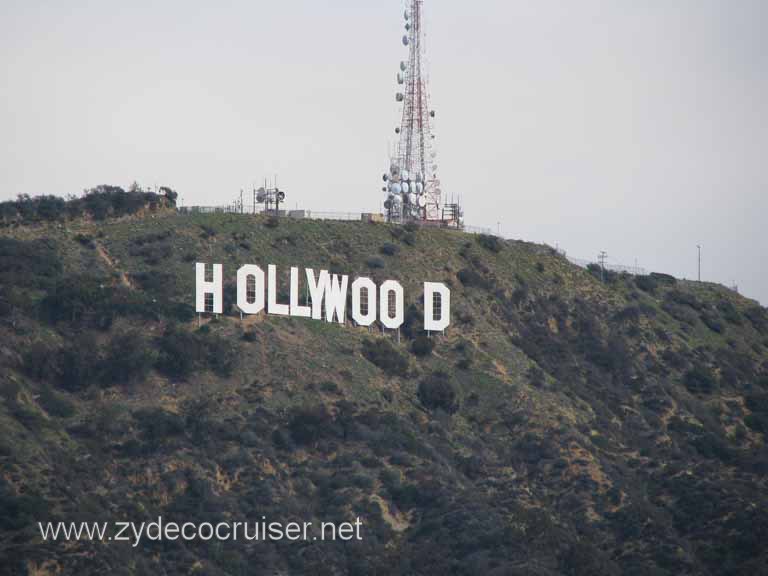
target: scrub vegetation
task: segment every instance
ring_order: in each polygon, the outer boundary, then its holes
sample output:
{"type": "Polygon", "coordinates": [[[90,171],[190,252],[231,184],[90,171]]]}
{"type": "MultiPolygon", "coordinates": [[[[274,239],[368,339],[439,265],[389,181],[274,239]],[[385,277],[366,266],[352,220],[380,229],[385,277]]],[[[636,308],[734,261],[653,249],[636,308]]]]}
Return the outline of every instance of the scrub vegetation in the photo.
{"type": "Polygon", "coordinates": [[[105,190],[72,206],[51,199],[2,204],[0,254],[0,574],[83,574],[542,575],[755,575],[766,571],[768,524],[768,315],[762,306],[715,284],[685,282],[663,275],[598,274],[573,266],[550,247],[452,231],[352,222],[319,222],[220,214],[179,214],[105,190]],[[240,319],[231,288],[226,288],[227,315],[198,320],[194,308],[194,262],[223,263],[226,283],[242,264],[277,264],[285,288],[290,265],[402,282],[406,296],[406,321],[400,332],[265,315],[240,319]],[[257,521],[364,521],[363,542],[246,543],[216,542],[68,543],[41,543],[35,521],[154,521],[159,516],[177,522],[257,521]],[[452,288],[452,325],[441,335],[422,331],[421,281],[443,282],[452,288]]]}

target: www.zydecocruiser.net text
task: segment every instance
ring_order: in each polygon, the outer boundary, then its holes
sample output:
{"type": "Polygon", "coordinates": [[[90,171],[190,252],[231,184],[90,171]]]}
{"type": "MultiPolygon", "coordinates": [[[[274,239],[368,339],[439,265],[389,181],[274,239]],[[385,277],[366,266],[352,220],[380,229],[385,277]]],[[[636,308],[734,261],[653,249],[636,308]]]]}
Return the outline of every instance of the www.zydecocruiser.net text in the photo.
{"type": "Polygon", "coordinates": [[[169,522],[160,517],[155,521],[143,522],[114,521],[109,522],[37,522],[41,538],[45,541],[71,541],[84,540],[108,542],[129,542],[136,548],[144,539],[152,541],[173,541],[177,540],[190,541],[206,541],[215,540],[225,542],[252,541],[347,541],[362,540],[362,521],[358,516],[353,522],[286,522],[270,521],[264,516],[259,521],[225,522],[212,523],[208,522],[169,522]]]}

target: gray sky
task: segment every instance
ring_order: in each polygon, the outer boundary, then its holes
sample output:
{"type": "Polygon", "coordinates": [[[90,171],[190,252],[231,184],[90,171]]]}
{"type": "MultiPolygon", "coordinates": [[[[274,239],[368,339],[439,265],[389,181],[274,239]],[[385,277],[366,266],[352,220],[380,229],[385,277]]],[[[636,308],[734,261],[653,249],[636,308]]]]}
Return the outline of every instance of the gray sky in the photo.
{"type": "MultiPolygon", "coordinates": [[[[611,261],[692,278],[696,273],[696,243],[704,244],[703,278],[729,284],[736,281],[745,294],[768,304],[767,240],[768,198],[768,2],[761,0],[551,0],[467,2],[425,0],[433,107],[437,110],[437,151],[444,192],[463,196],[467,223],[501,229],[506,236],[557,244],[575,257],[594,258],[599,250],[607,250],[611,261]]],[[[224,204],[255,181],[277,173],[291,206],[340,211],[378,210],[382,200],[381,179],[398,119],[395,75],[402,56],[403,1],[311,0],[197,2],[193,0],[156,2],[0,0],[0,200],[22,193],[67,195],[101,183],[169,185],[179,190],[185,204],[224,204]]]]}

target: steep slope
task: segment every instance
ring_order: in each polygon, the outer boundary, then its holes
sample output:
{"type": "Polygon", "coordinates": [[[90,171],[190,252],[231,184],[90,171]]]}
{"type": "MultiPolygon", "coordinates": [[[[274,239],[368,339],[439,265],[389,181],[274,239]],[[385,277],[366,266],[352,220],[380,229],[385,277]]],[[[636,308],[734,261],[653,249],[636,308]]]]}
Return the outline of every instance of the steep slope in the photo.
{"type": "Polygon", "coordinates": [[[159,213],[143,217],[5,228],[0,231],[0,508],[0,565],[6,574],[756,574],[766,571],[768,432],[768,313],[756,303],[716,285],[678,281],[665,276],[596,275],[571,265],[549,247],[443,230],[413,229],[377,224],[276,220],[248,216],[159,213]],[[194,312],[194,261],[223,262],[228,284],[241,264],[276,264],[283,274],[293,265],[403,283],[409,308],[400,339],[381,330],[262,315],[242,320],[234,309],[232,284],[224,288],[228,314],[199,324],[194,312]],[[153,521],[159,516],[179,522],[364,520],[363,541],[341,542],[139,542],[42,542],[37,521],[153,521]],[[444,334],[425,339],[419,326],[421,281],[442,281],[452,287],[453,324],[444,334]]]}

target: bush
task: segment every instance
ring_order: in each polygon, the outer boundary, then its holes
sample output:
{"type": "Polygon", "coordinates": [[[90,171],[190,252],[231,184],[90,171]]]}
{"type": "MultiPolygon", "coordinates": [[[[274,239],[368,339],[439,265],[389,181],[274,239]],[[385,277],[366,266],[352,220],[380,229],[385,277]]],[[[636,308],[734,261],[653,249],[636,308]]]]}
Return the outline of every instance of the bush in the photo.
{"type": "Polygon", "coordinates": [[[157,359],[157,353],[150,348],[147,340],[140,332],[133,330],[114,336],[109,345],[106,356],[101,380],[108,386],[115,384],[128,384],[144,380],[151,370],[157,359]]]}
{"type": "Polygon", "coordinates": [[[64,396],[57,392],[49,385],[46,385],[41,389],[38,401],[42,408],[51,416],[63,418],[69,418],[75,414],[75,405],[64,396]]]}
{"type": "Polygon", "coordinates": [[[658,288],[658,284],[657,280],[653,276],[635,276],[635,284],[637,288],[647,293],[654,294],[658,288]]]}
{"type": "Polygon", "coordinates": [[[718,334],[722,334],[725,330],[725,326],[716,315],[706,312],[701,315],[701,319],[704,324],[713,332],[718,334]]]}
{"type": "Polygon", "coordinates": [[[99,379],[101,364],[98,348],[95,338],[90,334],[84,333],[71,340],[69,344],[60,350],[57,356],[57,364],[59,368],[59,382],[63,388],[72,391],[84,389],[99,379]]]}
{"type": "Polygon", "coordinates": [[[397,245],[390,243],[386,243],[382,245],[379,251],[382,255],[387,256],[395,256],[399,253],[400,249],[397,245]]]}
{"type": "Polygon", "coordinates": [[[457,276],[460,282],[466,287],[489,288],[490,284],[483,276],[473,269],[469,268],[464,268],[458,272],[457,276]]]}
{"type": "Polygon", "coordinates": [[[54,282],[61,273],[62,269],[61,260],[53,243],[47,239],[28,241],[17,240],[10,238],[0,238],[0,284],[6,284],[10,286],[25,287],[46,288],[54,282]]]}
{"type": "Polygon", "coordinates": [[[684,384],[689,391],[695,394],[709,394],[713,392],[717,385],[715,378],[711,371],[703,365],[696,365],[684,375],[684,384]]]}
{"type": "Polygon", "coordinates": [[[75,236],[75,240],[84,247],[91,249],[95,249],[96,245],[92,237],[87,235],[79,234],[75,236]]]}
{"type": "Polygon", "coordinates": [[[23,195],[18,196],[17,200],[0,203],[0,220],[5,225],[15,222],[27,223],[45,221],[57,221],[89,215],[96,220],[102,220],[108,217],[117,217],[134,214],[144,209],[154,210],[161,206],[174,207],[177,194],[169,188],[161,188],[162,195],[142,190],[135,184],[128,192],[117,186],[101,185],[87,191],[81,198],[71,197],[65,199],[51,195],[34,197],[23,195]]]}
{"type": "Polygon", "coordinates": [[[231,341],[215,333],[206,325],[195,333],[189,332],[174,326],[169,327],[156,343],[158,351],[156,366],[160,372],[171,378],[179,380],[187,380],[196,370],[209,369],[220,376],[227,377],[231,375],[238,362],[238,346],[231,341]]]}
{"type": "Polygon", "coordinates": [[[408,359],[394,347],[389,340],[383,339],[372,340],[367,338],[363,343],[362,353],[365,358],[391,376],[406,376],[408,368],[408,359]]]}
{"type": "Polygon", "coordinates": [[[48,381],[55,380],[58,373],[58,368],[56,352],[55,348],[42,341],[36,341],[30,345],[28,349],[23,353],[22,360],[22,365],[25,373],[38,381],[48,381]]]}
{"type": "Polygon", "coordinates": [[[431,355],[434,348],[434,344],[433,340],[424,334],[419,334],[413,341],[411,345],[411,350],[415,356],[424,357],[431,355]]]}
{"type": "Polygon", "coordinates": [[[203,348],[205,366],[219,376],[223,377],[227,377],[231,375],[237,365],[239,357],[239,351],[238,346],[229,339],[214,333],[209,333],[199,338],[199,345],[203,348]]]}
{"type": "Polygon", "coordinates": [[[289,423],[289,428],[292,440],[298,445],[309,445],[314,444],[324,437],[335,436],[337,432],[335,428],[333,418],[322,404],[312,408],[299,409],[293,415],[289,423]]]}
{"type": "Polygon", "coordinates": [[[275,216],[269,216],[265,222],[264,226],[270,229],[274,229],[279,227],[280,223],[279,217],[275,216]]]}
{"type": "Polygon", "coordinates": [[[144,408],[133,413],[133,417],[139,425],[143,442],[146,444],[149,451],[154,451],[169,438],[182,435],[185,430],[185,423],[183,418],[178,415],[159,408],[144,408]]]}
{"type": "Polygon", "coordinates": [[[503,242],[498,236],[482,234],[477,236],[477,242],[484,248],[494,253],[499,253],[503,248],[503,242]]]}
{"type": "Polygon", "coordinates": [[[744,311],[744,314],[756,330],[762,334],[768,334],[768,313],[765,308],[758,305],[749,308],[744,311]]]}
{"type": "Polygon", "coordinates": [[[449,379],[449,376],[444,372],[435,372],[419,383],[417,394],[422,405],[431,410],[441,409],[447,413],[452,414],[456,412],[458,408],[456,397],[456,392],[449,379]]]}
{"type": "Polygon", "coordinates": [[[366,262],[366,266],[371,269],[381,269],[385,267],[385,263],[383,259],[379,257],[374,256],[367,259],[366,262]]]}
{"type": "Polygon", "coordinates": [[[169,327],[156,343],[158,356],[156,365],[159,371],[171,378],[182,380],[188,378],[199,364],[200,351],[197,339],[189,332],[173,327],[169,327]]]}

